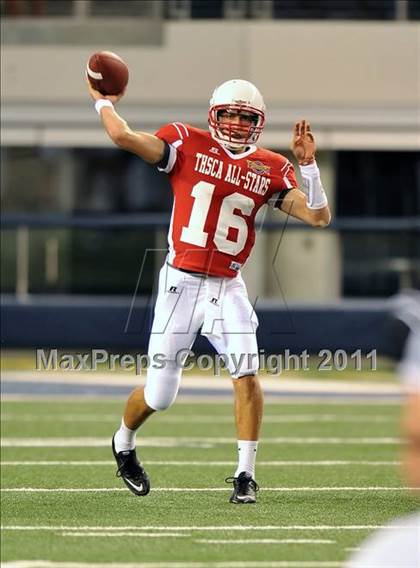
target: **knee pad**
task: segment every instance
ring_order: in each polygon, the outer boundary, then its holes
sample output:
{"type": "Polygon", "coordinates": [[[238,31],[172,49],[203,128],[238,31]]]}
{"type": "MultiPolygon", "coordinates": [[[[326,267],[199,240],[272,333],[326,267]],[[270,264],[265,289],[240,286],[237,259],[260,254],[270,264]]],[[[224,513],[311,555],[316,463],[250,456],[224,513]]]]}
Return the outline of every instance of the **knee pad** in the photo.
{"type": "Polygon", "coordinates": [[[181,379],[182,369],[175,361],[167,361],[164,367],[160,368],[156,368],[152,366],[148,368],[146,383],[144,393],[145,400],[148,406],[154,410],[165,410],[171,406],[175,400],[177,395],[181,379]]]}

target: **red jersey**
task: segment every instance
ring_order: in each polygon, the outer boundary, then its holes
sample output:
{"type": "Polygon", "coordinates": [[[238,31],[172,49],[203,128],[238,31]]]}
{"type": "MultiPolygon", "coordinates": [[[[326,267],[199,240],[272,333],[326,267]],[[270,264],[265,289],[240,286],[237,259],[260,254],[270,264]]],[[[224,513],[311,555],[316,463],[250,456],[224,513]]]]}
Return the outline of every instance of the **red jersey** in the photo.
{"type": "Polygon", "coordinates": [[[297,187],[293,165],[284,156],[253,145],[240,155],[232,153],[212,137],[210,132],[180,123],[171,123],[160,128],[156,135],[169,144],[169,160],[158,169],[169,174],[174,196],[174,201],[168,237],[169,247],[169,262],[175,267],[216,276],[234,277],[248,258],[255,240],[255,217],[259,209],[270,200],[272,204],[278,203],[289,190],[297,187]]]}

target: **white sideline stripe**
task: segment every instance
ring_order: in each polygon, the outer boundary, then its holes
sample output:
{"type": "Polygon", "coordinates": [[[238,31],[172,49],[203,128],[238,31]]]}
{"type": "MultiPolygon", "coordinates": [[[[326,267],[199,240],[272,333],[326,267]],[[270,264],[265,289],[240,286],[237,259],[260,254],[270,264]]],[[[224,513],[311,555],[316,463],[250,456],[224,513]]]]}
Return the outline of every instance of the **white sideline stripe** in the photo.
{"type": "MultiPolygon", "coordinates": [[[[388,445],[401,444],[403,440],[393,437],[308,437],[274,437],[270,438],[262,438],[260,443],[267,444],[301,444],[305,445],[320,444],[346,445],[361,444],[388,445]]],[[[109,438],[80,437],[76,438],[32,438],[2,438],[1,447],[107,447],[111,444],[109,438]]],[[[234,444],[234,439],[229,437],[181,437],[147,437],[141,438],[141,446],[146,447],[181,447],[185,445],[193,445],[197,447],[208,447],[208,444],[214,445],[221,444],[234,444]]]]}
{"type": "MultiPolygon", "coordinates": [[[[403,487],[386,487],[380,486],[358,487],[343,486],[333,487],[312,487],[263,487],[264,491],[283,492],[329,492],[354,491],[358,492],[373,491],[407,491],[415,488],[403,487]]],[[[86,488],[44,488],[20,487],[18,488],[0,488],[2,493],[90,493],[115,492],[128,491],[123,487],[86,488]]],[[[208,492],[231,491],[230,487],[205,487],[201,488],[179,487],[159,487],[151,489],[154,492],[208,492]]]]}
{"type": "MultiPolygon", "coordinates": [[[[262,461],[258,462],[258,466],[267,466],[271,467],[276,466],[345,466],[353,465],[376,466],[397,466],[401,465],[402,461],[376,461],[328,460],[322,460],[320,461],[262,461]]],[[[108,466],[115,465],[115,460],[94,460],[90,461],[1,461],[0,466],[108,466]]],[[[233,466],[237,465],[237,461],[167,461],[154,460],[147,461],[147,465],[178,466],[201,466],[205,467],[212,466],[233,466]]]]}
{"type": "MultiPolygon", "coordinates": [[[[402,401],[402,397],[398,394],[392,399],[384,397],[380,392],[376,399],[361,399],[350,395],[344,398],[334,395],[328,398],[328,407],[346,407],[350,406],[374,408],[377,407],[392,407],[397,408],[401,407],[402,401]]],[[[286,397],[274,397],[267,391],[266,396],[267,404],[275,405],[279,407],[296,406],[302,407],[325,406],[326,404],[325,397],[316,393],[311,393],[310,398],[304,399],[298,395],[285,393],[286,397]]],[[[229,412],[231,409],[230,403],[227,399],[212,395],[192,395],[180,394],[177,400],[177,407],[184,405],[193,405],[197,407],[204,404],[213,406],[226,407],[229,405],[229,412]]],[[[62,401],[63,397],[59,395],[3,394],[2,398],[4,402],[38,402],[36,403],[62,401]]],[[[65,396],[66,403],[76,403],[84,406],[98,401],[93,395],[81,395],[65,396]]],[[[113,404],[117,401],[125,401],[124,396],[116,396],[107,402],[104,398],[103,403],[113,404]]],[[[226,394],[229,394],[229,390],[226,390],[226,394]]]]}
{"type": "Polygon", "coordinates": [[[0,462],[1,466],[62,466],[96,466],[103,465],[101,466],[115,465],[115,460],[104,460],[102,461],[4,461],[0,462]]]}
{"type": "MultiPolygon", "coordinates": [[[[209,531],[213,532],[220,531],[266,531],[277,530],[308,531],[337,531],[347,530],[354,531],[384,529],[389,530],[400,530],[402,525],[232,525],[202,526],[198,525],[182,526],[165,526],[161,525],[131,526],[89,526],[37,525],[2,525],[0,530],[21,531],[119,531],[124,530],[167,531],[209,531]]],[[[417,528],[413,525],[404,525],[404,528],[417,528]]]]}
{"type": "Polygon", "coordinates": [[[149,538],[155,538],[178,537],[188,537],[192,535],[185,533],[181,534],[179,533],[147,533],[139,531],[117,532],[100,532],[65,532],[61,533],[62,536],[79,537],[110,537],[133,536],[139,536],[149,538]]]}
{"type": "MultiPolygon", "coordinates": [[[[77,448],[90,447],[110,447],[110,438],[93,438],[89,437],[87,438],[3,438],[1,442],[0,447],[45,447],[55,448],[58,447],[73,447],[77,448]]],[[[201,448],[209,448],[209,443],[204,442],[198,438],[158,438],[142,438],[142,447],[181,447],[185,446],[201,448]]],[[[233,437],[229,443],[234,444],[233,437]]]]}
{"type": "Polygon", "coordinates": [[[334,561],[245,561],[193,562],[188,561],[178,562],[164,562],[108,563],[55,562],[44,560],[21,560],[1,563],[2,568],[341,568],[343,563],[334,561]]]}
{"type": "Polygon", "coordinates": [[[333,544],[337,541],[325,539],[198,539],[193,542],[199,543],[220,544],[288,544],[333,544]]]}
{"type": "MultiPolygon", "coordinates": [[[[313,414],[292,414],[288,415],[268,415],[264,417],[264,423],[311,423],[315,422],[354,423],[388,423],[397,418],[392,416],[380,415],[373,416],[365,415],[313,414]]],[[[68,422],[117,423],[118,421],[116,414],[103,415],[79,414],[47,415],[27,415],[21,416],[18,414],[4,413],[1,418],[2,422],[16,421],[17,422],[68,422]]],[[[224,423],[229,424],[233,423],[233,416],[205,415],[190,415],[188,416],[162,416],[157,418],[157,422],[168,423],[224,423]]]]}

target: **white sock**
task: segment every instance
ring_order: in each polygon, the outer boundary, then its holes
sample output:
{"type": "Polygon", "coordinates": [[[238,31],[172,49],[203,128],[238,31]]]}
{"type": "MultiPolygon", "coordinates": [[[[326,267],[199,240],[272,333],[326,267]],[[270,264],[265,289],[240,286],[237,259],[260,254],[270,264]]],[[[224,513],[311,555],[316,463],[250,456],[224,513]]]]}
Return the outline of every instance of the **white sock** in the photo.
{"type": "Polygon", "coordinates": [[[237,477],[241,472],[245,471],[255,479],[255,466],[256,456],[258,445],[258,441],[248,441],[238,440],[238,452],[239,460],[237,468],[234,477],[237,477]]]}
{"type": "Polygon", "coordinates": [[[122,418],[120,429],[116,432],[114,440],[115,448],[116,452],[126,451],[131,450],[135,448],[135,440],[137,431],[129,429],[125,424],[122,418]]]}

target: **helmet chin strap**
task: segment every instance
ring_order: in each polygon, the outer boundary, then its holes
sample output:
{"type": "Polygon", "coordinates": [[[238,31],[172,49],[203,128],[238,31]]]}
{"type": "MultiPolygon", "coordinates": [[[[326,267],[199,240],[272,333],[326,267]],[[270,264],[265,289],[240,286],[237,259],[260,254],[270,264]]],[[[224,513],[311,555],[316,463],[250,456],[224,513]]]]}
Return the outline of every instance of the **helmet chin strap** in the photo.
{"type": "Polygon", "coordinates": [[[247,145],[237,146],[232,146],[228,144],[225,144],[226,148],[232,152],[235,153],[241,153],[245,151],[248,146],[247,145]]]}
{"type": "Polygon", "coordinates": [[[250,145],[245,143],[243,144],[237,143],[233,143],[227,140],[226,140],[221,136],[217,136],[213,135],[214,138],[226,148],[230,151],[234,153],[240,153],[246,150],[249,146],[250,145]]]}

